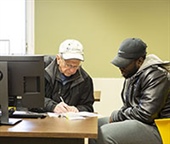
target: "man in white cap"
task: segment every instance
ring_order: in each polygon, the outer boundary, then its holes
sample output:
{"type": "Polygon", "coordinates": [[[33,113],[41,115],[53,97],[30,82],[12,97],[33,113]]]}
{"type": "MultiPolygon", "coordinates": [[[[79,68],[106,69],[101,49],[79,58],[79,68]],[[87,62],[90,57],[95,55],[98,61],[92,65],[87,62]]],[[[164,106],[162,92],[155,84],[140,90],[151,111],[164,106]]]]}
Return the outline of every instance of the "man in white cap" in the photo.
{"type": "Polygon", "coordinates": [[[66,40],[60,44],[59,48],[59,52],[56,57],[52,59],[51,57],[46,58],[45,62],[46,66],[45,71],[45,107],[46,111],[54,112],[60,114],[60,113],[71,112],[75,112],[84,111],[93,112],[93,105],[94,101],[93,92],[93,83],[91,78],[88,74],[81,66],[81,64],[84,60],[83,46],[80,42],[74,39],[68,39],[66,40]]]}
{"type": "Polygon", "coordinates": [[[154,55],[153,54],[146,56],[146,45],[141,39],[137,38],[128,38],[123,41],[120,46],[117,56],[113,59],[112,64],[116,66],[120,69],[122,75],[125,79],[122,90],[121,94],[123,105],[119,110],[114,110],[110,116],[99,119],[98,124],[98,139],[90,139],[89,144],[162,144],[161,137],[154,121],[155,119],[164,118],[170,117],[170,75],[169,70],[170,62],[164,62],[154,55]]]}

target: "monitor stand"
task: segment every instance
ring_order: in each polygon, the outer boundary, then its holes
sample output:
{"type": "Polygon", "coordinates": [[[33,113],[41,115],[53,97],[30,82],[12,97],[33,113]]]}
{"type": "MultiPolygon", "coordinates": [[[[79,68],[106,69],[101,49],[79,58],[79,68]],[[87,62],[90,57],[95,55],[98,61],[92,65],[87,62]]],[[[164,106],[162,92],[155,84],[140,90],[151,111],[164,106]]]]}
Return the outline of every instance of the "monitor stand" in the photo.
{"type": "Polygon", "coordinates": [[[0,125],[14,125],[22,121],[23,120],[19,119],[9,118],[8,103],[8,63],[6,62],[0,62],[0,125]]]}
{"type": "Polygon", "coordinates": [[[22,119],[10,118],[9,118],[7,122],[3,121],[4,122],[0,122],[0,125],[14,125],[22,121],[22,119]]]}

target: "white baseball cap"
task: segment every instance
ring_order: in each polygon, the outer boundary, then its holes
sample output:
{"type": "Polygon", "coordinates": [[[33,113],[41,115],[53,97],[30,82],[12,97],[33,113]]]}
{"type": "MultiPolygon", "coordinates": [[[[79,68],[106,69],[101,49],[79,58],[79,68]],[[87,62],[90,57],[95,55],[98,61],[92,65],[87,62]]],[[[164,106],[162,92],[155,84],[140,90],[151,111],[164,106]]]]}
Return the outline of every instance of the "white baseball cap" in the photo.
{"type": "Polygon", "coordinates": [[[82,61],[84,61],[84,57],[83,48],[82,44],[78,41],[74,39],[68,39],[64,41],[60,44],[59,49],[59,53],[62,55],[63,59],[78,59],[82,61]]]}

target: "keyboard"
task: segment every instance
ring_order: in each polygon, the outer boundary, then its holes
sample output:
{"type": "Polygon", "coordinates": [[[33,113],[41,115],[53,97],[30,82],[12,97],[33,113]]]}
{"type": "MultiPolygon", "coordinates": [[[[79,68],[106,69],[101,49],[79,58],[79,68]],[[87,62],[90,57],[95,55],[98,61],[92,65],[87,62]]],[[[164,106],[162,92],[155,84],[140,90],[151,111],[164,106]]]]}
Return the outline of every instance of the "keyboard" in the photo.
{"type": "Polygon", "coordinates": [[[38,113],[27,111],[14,111],[13,113],[8,116],[11,118],[44,118],[48,115],[45,113],[38,113]]]}

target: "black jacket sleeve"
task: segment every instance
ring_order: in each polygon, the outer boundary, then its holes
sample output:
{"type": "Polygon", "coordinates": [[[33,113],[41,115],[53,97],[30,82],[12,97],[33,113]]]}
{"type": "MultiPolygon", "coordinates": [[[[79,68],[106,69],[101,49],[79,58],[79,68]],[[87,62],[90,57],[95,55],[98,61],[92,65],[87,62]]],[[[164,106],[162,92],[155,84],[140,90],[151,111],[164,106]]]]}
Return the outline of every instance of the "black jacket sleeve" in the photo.
{"type": "Polygon", "coordinates": [[[155,118],[167,117],[170,116],[170,113],[166,113],[170,110],[170,104],[169,106],[170,100],[170,79],[169,74],[168,72],[164,70],[160,70],[159,68],[149,68],[149,69],[142,73],[137,77],[133,80],[130,83],[128,87],[128,91],[121,93],[123,94],[127,93],[127,95],[125,96],[121,96],[123,97],[124,105],[117,113],[113,113],[112,117],[113,121],[120,121],[128,119],[135,119],[148,124],[153,123],[155,118]]]}

